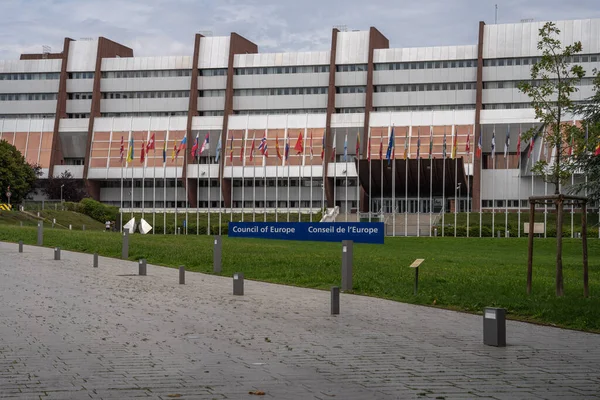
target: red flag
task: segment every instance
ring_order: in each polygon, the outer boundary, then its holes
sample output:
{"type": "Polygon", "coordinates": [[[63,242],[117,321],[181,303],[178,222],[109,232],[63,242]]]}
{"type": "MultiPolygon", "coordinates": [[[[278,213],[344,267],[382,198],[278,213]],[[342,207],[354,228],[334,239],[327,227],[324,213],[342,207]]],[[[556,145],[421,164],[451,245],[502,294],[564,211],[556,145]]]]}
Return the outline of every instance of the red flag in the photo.
{"type": "Polygon", "coordinates": [[[521,149],[521,128],[520,128],[518,137],[517,146],[517,153],[520,157],[521,149]]]}
{"type": "Polygon", "coordinates": [[[121,139],[120,148],[120,159],[121,163],[122,163],[124,155],[124,140],[122,135],[121,139]]]}
{"type": "Polygon", "coordinates": [[[195,139],[195,140],[194,144],[191,149],[191,156],[193,157],[197,156],[197,152],[199,145],[198,140],[199,142],[198,134],[195,139]]]}
{"type": "Polygon", "coordinates": [[[467,155],[471,154],[470,153],[470,131],[468,131],[468,134],[466,143],[465,148],[467,155]]]}
{"type": "Polygon", "coordinates": [[[382,160],[383,160],[383,139],[384,138],[380,137],[380,141],[379,154],[379,159],[382,160]]]}
{"type": "Polygon", "coordinates": [[[595,156],[600,156],[600,145],[599,143],[595,151],[595,156]]]}
{"type": "MultiPolygon", "coordinates": [[[[276,142],[275,144],[277,158],[278,157],[281,161],[282,157],[280,150],[279,143],[278,134],[276,134],[276,142]]],[[[254,142],[253,145],[254,147],[254,142]]]]}
{"type": "Polygon", "coordinates": [[[325,131],[322,139],[322,144],[321,157],[322,161],[324,159],[325,147],[325,131]]]}
{"type": "Polygon", "coordinates": [[[527,155],[528,159],[529,159],[531,155],[534,148],[535,142],[533,137],[532,136],[530,143],[529,151],[528,152],[528,157],[527,155]]]}
{"type": "Polygon", "coordinates": [[[302,154],[303,152],[303,139],[302,132],[300,132],[296,143],[294,148],[297,152],[297,154],[302,154]]]}
{"type": "Polygon", "coordinates": [[[357,132],[357,136],[355,149],[355,153],[358,158],[360,158],[360,132],[357,132]]]}
{"type": "Polygon", "coordinates": [[[253,159],[253,155],[255,148],[255,141],[253,136],[251,150],[249,159],[252,163],[253,159]]]}
{"type": "Polygon", "coordinates": [[[152,133],[151,137],[147,144],[146,148],[146,152],[147,154],[149,150],[155,150],[155,133],[152,133]]]}
{"type": "Polygon", "coordinates": [[[140,162],[143,163],[144,163],[145,159],[146,149],[146,145],[145,147],[144,142],[142,142],[140,157],[140,162]]]}

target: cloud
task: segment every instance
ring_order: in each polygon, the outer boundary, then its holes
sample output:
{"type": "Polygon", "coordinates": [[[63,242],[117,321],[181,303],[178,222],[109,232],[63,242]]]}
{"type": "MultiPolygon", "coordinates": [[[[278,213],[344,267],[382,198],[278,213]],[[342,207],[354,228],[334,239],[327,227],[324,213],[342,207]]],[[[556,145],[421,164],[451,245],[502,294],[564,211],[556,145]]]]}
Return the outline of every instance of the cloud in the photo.
{"type": "Polygon", "coordinates": [[[217,0],[2,0],[3,23],[0,27],[0,59],[17,59],[22,52],[40,52],[43,45],[50,45],[53,51],[61,51],[64,37],[78,38],[104,36],[132,48],[137,56],[191,55],[195,32],[210,31],[216,36],[236,32],[257,44],[260,52],[305,51],[329,50],[332,26],[345,24],[349,30],[376,27],[389,39],[391,47],[408,47],[477,44],[478,20],[493,23],[495,10],[494,4],[499,3],[498,23],[517,22],[524,18],[551,20],[600,17],[597,0],[580,0],[575,3],[569,3],[562,0],[531,0],[527,1],[507,0],[503,3],[493,0],[457,0],[453,1],[431,0],[412,2],[389,0],[370,2],[355,0],[217,0]]]}

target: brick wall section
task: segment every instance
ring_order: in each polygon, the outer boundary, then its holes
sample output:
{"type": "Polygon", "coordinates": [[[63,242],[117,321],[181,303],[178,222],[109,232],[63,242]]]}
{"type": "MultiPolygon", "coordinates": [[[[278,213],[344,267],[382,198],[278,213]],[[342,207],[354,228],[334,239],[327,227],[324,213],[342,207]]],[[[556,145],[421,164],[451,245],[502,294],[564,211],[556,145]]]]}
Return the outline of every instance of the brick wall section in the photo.
{"type": "MultiPolygon", "coordinates": [[[[192,144],[195,139],[192,134],[192,125],[193,117],[198,115],[198,62],[201,38],[204,36],[200,34],[196,34],[195,36],[191,78],[189,104],[186,131],[188,149],[191,149],[192,144]]],[[[189,185],[189,190],[187,190],[188,200],[189,204],[193,207],[196,207],[197,203],[197,181],[193,179],[191,180],[187,180],[187,167],[183,169],[182,176],[184,185],[189,185]]],[[[194,164],[194,159],[187,154],[187,164],[194,164]]]]}
{"type": "Polygon", "coordinates": [[[87,176],[89,165],[89,161],[95,117],[100,117],[101,113],[101,93],[100,89],[101,77],[101,64],[102,58],[125,57],[133,57],[133,51],[132,49],[103,37],[99,37],[94,75],[91,106],[89,121],[84,167],[83,175],[88,193],[94,200],[99,200],[100,191],[97,182],[87,180],[87,176]]]}
{"type": "MultiPolygon", "coordinates": [[[[49,176],[53,176],[54,164],[61,163],[63,159],[59,136],[59,126],[61,118],[66,118],[66,102],[67,98],[66,87],[66,83],[68,78],[67,69],[67,65],[70,42],[73,40],[65,37],[63,46],[61,70],[59,81],[59,87],[57,97],[57,102],[54,123],[51,149],[49,171],[49,176]]],[[[24,55],[21,55],[22,60],[24,55]]]]}
{"type": "Polygon", "coordinates": [[[331,134],[331,117],[335,110],[335,81],[337,37],[339,30],[333,27],[332,33],[332,37],[330,57],[330,66],[329,79],[328,96],[325,131],[325,155],[323,175],[323,179],[325,186],[325,191],[327,207],[334,207],[333,200],[334,196],[333,189],[333,178],[328,178],[328,165],[330,160],[333,142],[333,138],[331,134]]]}
{"type": "Polygon", "coordinates": [[[20,56],[20,60],[31,60],[52,59],[61,59],[64,57],[64,53],[60,52],[62,53],[49,53],[45,54],[41,53],[29,54],[21,54],[20,56]]]}
{"type": "MultiPolygon", "coordinates": [[[[228,118],[233,112],[233,84],[234,70],[233,63],[235,54],[258,53],[258,49],[257,45],[234,32],[230,35],[230,42],[225,99],[223,122],[223,126],[221,134],[222,147],[223,151],[219,161],[219,170],[220,176],[223,176],[224,166],[224,162],[226,155],[225,151],[227,143],[228,118]]],[[[221,187],[223,199],[225,203],[225,207],[231,207],[232,203],[231,194],[231,179],[223,179],[221,187]]]]}
{"type": "MultiPolygon", "coordinates": [[[[376,49],[385,49],[389,48],[389,40],[379,31],[374,27],[370,27],[369,36],[369,43],[367,73],[367,83],[365,101],[365,107],[363,133],[361,139],[361,158],[365,158],[368,142],[367,137],[369,129],[370,118],[370,114],[373,108],[373,97],[374,51],[376,49]]],[[[367,194],[361,187],[360,194],[360,203],[361,211],[365,212],[369,211],[369,202],[367,194]]]]}
{"type": "MultiPolygon", "coordinates": [[[[479,23],[478,48],[477,75],[476,92],[475,126],[474,141],[473,146],[473,151],[476,151],[481,133],[480,120],[482,105],[482,93],[483,85],[482,81],[483,61],[483,43],[485,22],[481,21],[479,23]]],[[[472,202],[472,212],[480,212],[481,184],[481,159],[474,156],[473,173],[472,202]]]]}

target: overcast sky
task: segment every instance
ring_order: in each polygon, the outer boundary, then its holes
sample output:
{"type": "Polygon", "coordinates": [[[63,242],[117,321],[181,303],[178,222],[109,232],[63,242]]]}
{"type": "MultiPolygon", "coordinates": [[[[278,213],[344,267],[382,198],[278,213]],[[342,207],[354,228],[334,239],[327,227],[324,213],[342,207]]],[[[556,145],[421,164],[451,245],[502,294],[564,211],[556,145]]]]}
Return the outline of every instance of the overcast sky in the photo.
{"type": "Polygon", "coordinates": [[[0,30],[0,59],[17,59],[22,52],[41,52],[43,45],[51,46],[53,52],[61,52],[64,37],[76,39],[103,36],[133,48],[135,56],[172,55],[191,55],[195,33],[209,31],[215,36],[227,35],[233,31],[258,44],[260,52],[326,50],[330,48],[331,27],[344,24],[350,30],[363,30],[374,25],[390,40],[390,47],[417,47],[422,46],[476,44],[478,21],[494,23],[494,5],[498,3],[498,23],[518,22],[522,19],[549,20],[576,19],[600,17],[600,0],[418,0],[217,0],[0,0],[1,19],[0,30]]]}

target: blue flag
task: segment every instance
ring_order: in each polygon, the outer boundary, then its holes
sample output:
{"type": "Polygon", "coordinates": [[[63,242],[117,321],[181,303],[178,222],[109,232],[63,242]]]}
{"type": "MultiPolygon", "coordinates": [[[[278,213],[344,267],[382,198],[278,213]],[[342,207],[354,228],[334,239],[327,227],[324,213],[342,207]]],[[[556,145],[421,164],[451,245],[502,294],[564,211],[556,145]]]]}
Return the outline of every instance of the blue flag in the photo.
{"type": "Polygon", "coordinates": [[[348,152],[347,145],[347,133],[345,137],[344,148],[344,160],[346,163],[347,159],[348,152]]]}
{"type": "Polygon", "coordinates": [[[215,162],[218,163],[220,157],[222,144],[222,139],[220,136],[219,139],[216,149],[216,153],[215,162]]]}
{"type": "Polygon", "coordinates": [[[392,127],[391,133],[389,139],[388,146],[386,154],[386,160],[388,160],[388,165],[390,165],[391,164],[392,152],[394,148],[395,143],[394,138],[394,127],[392,127]]]}

